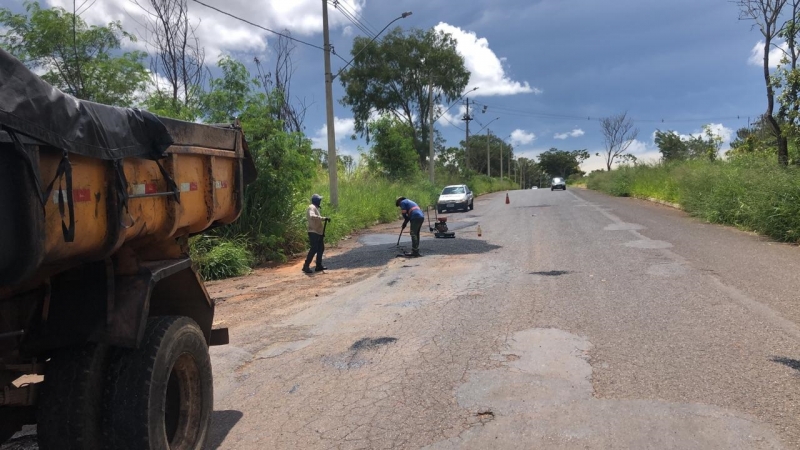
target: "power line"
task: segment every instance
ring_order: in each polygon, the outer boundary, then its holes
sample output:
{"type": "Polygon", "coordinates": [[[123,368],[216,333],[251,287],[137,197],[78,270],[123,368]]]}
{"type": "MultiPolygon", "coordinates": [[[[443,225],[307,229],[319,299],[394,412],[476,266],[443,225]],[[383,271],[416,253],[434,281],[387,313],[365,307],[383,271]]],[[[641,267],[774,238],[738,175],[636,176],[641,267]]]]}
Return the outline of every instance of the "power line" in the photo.
{"type": "Polygon", "coordinates": [[[342,6],[350,11],[353,16],[355,16],[358,21],[364,24],[367,28],[373,32],[373,34],[378,34],[375,30],[379,29],[361,15],[357,13],[354,5],[351,5],[346,2],[339,0],[339,2],[342,6]]]}
{"type": "MultiPolygon", "coordinates": [[[[538,117],[570,120],[591,121],[601,121],[600,117],[583,116],[560,114],[547,113],[511,108],[503,106],[489,105],[483,103],[473,102],[476,104],[489,107],[496,111],[500,114],[521,117],[538,117]]],[[[658,123],[699,122],[731,120],[741,120],[749,116],[747,115],[736,115],[738,116],[695,118],[682,118],[670,119],[666,118],[658,119],[632,118],[635,122],[646,123],[658,123]]],[[[754,116],[751,113],[750,117],[754,116]]]]}
{"type": "Polygon", "coordinates": [[[376,33],[353,9],[347,6],[347,4],[338,0],[327,1],[332,5],[344,16],[365,34],[370,37],[373,37],[376,33]]]}
{"type": "Polygon", "coordinates": [[[447,117],[443,115],[438,118],[440,118],[445,120],[451,125],[462,132],[465,131],[464,129],[459,127],[454,123],[447,117]]]}
{"type": "MultiPolygon", "coordinates": [[[[235,19],[243,22],[255,27],[288,39],[320,50],[325,51],[325,48],[293,37],[283,33],[278,32],[254,23],[242,18],[205,3],[198,0],[192,0],[199,4],[235,19]]],[[[337,54],[333,50],[333,46],[331,46],[331,53],[337,56],[345,62],[344,58],[337,54]]]]}

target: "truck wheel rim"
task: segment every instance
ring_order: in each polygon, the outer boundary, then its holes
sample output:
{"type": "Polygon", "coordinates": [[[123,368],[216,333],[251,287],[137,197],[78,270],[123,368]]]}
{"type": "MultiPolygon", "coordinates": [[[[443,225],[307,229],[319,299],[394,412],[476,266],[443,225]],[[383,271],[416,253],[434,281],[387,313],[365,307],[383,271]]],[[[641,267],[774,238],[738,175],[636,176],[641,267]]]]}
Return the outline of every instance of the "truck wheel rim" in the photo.
{"type": "Polygon", "coordinates": [[[176,361],[171,371],[164,399],[164,423],[167,440],[171,449],[193,448],[198,438],[200,429],[202,409],[201,377],[200,371],[194,358],[190,353],[183,353],[176,361]]]}

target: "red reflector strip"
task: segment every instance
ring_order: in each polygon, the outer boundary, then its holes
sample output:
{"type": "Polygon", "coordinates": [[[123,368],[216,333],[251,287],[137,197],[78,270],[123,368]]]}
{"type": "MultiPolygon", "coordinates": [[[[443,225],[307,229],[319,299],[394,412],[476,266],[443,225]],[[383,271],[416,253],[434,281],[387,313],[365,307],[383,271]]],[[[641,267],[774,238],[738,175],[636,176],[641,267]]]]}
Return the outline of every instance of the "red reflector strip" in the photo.
{"type": "MultiPolygon", "coordinates": [[[[78,202],[87,202],[91,201],[91,192],[89,188],[82,188],[80,189],[73,189],[73,201],[77,203],[78,202]]],[[[63,192],[63,201],[66,203],[67,200],[66,191],[55,190],[53,193],[53,202],[58,204],[59,200],[59,192],[63,192]]]]}
{"type": "Polygon", "coordinates": [[[182,182],[180,186],[180,191],[182,192],[197,191],[198,189],[198,184],[195,182],[182,182]]]}

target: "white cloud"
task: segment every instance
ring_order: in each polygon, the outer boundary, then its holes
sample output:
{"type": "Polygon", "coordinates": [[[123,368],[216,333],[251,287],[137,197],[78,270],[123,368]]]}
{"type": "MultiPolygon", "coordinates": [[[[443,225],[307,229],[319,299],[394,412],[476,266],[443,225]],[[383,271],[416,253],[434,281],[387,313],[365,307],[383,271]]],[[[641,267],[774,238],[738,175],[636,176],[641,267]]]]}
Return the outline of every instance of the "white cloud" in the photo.
{"type": "MultiPolygon", "coordinates": [[[[784,56],[786,51],[788,51],[788,44],[784,42],[777,47],[772,48],[769,53],[769,63],[770,67],[774,68],[780,65],[780,62],[784,56]]],[[[751,50],[750,56],[747,64],[762,67],[763,65],[764,45],[764,41],[759,41],[751,50]]]]}
{"type": "Polygon", "coordinates": [[[342,36],[347,37],[353,36],[354,32],[352,27],[350,26],[346,26],[342,31],[342,36]]]}
{"type": "MultiPolygon", "coordinates": [[[[341,143],[344,142],[349,141],[355,130],[355,123],[353,118],[344,118],[334,117],[334,130],[336,139],[337,149],[339,149],[341,143]]],[[[320,127],[312,138],[312,143],[315,148],[320,148],[326,151],[328,147],[327,138],[327,124],[320,127]]],[[[348,153],[346,148],[344,153],[348,153]]]]}
{"type": "Polygon", "coordinates": [[[555,139],[564,140],[570,137],[578,137],[582,136],[586,133],[581,129],[576,128],[569,132],[555,134],[554,137],[555,139]]]}
{"type": "MultiPolygon", "coordinates": [[[[319,0],[227,0],[223,2],[208,2],[213,6],[217,7],[229,13],[277,31],[287,30],[295,36],[306,37],[320,35],[323,26],[319,0]]],[[[267,51],[267,42],[277,36],[191,1],[189,1],[189,16],[193,24],[197,25],[197,33],[201,46],[205,47],[206,63],[215,64],[220,54],[239,51],[262,52],[267,51]]],[[[143,27],[145,12],[131,0],[104,0],[96,2],[80,16],[91,25],[104,25],[112,21],[121,21],[124,29],[140,37],[140,41],[131,47],[143,49],[144,43],[141,38],[144,34],[143,27]]],[[[332,29],[342,28],[349,24],[344,15],[331,6],[329,12],[329,21],[332,29]]],[[[72,0],[46,0],[50,6],[58,6],[72,11],[72,0]]],[[[364,0],[353,0],[346,5],[357,14],[361,14],[364,4],[364,0]]],[[[141,5],[149,4],[151,0],[137,0],[141,5]]],[[[311,43],[318,44],[312,38],[311,43]]],[[[321,38],[318,43],[322,47],[321,38]]]]}
{"type": "Polygon", "coordinates": [[[722,138],[724,144],[728,144],[732,139],[734,135],[734,129],[728,128],[721,124],[717,124],[711,123],[709,125],[710,129],[713,134],[722,138]]]}
{"type": "MultiPolygon", "coordinates": [[[[708,125],[713,135],[718,136],[722,139],[723,150],[725,150],[727,146],[733,138],[734,130],[726,127],[722,124],[709,123],[708,125]]],[[[695,137],[707,138],[704,129],[699,130],[696,130],[692,133],[690,135],[674,133],[679,135],[683,140],[695,137]]]]}
{"type": "Polygon", "coordinates": [[[451,34],[453,38],[457,40],[456,46],[458,51],[465,59],[465,66],[471,73],[470,81],[467,90],[478,85],[479,89],[473,95],[480,96],[509,95],[527,93],[539,94],[543,91],[535,87],[531,87],[527,81],[520,82],[510,79],[506,73],[504,66],[505,58],[499,58],[489,47],[487,38],[478,38],[476,33],[464,30],[441,21],[434,29],[451,34]]]}
{"type": "Polygon", "coordinates": [[[511,141],[513,145],[528,145],[536,139],[536,135],[531,132],[527,132],[521,129],[515,129],[511,134],[511,141]]]}

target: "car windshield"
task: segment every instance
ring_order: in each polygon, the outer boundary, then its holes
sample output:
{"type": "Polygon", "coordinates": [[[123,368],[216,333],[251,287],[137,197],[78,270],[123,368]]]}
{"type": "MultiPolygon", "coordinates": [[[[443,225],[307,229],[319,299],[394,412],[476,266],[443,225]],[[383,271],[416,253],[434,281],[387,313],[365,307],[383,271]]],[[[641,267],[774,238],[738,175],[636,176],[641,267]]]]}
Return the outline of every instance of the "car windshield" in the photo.
{"type": "Polygon", "coordinates": [[[554,177],[553,182],[557,182],[556,183],[563,181],[562,180],[561,178],[555,178],[554,177]]]}
{"type": "Polygon", "coordinates": [[[442,191],[442,195],[460,194],[464,194],[466,189],[462,186],[449,186],[451,187],[447,187],[442,191]]]}

